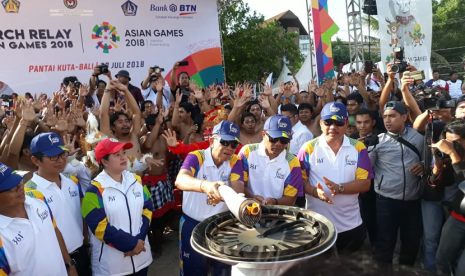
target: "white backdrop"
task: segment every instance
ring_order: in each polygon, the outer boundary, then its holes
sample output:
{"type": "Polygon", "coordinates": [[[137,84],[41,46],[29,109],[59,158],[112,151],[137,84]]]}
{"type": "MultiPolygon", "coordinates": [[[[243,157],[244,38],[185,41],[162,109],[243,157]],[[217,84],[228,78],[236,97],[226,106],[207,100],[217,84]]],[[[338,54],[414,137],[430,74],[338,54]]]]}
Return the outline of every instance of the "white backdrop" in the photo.
{"type": "MultiPolygon", "coordinates": [[[[108,64],[113,76],[121,69],[128,70],[132,79],[131,83],[138,86],[147,75],[149,67],[157,65],[165,69],[164,75],[168,77],[174,63],[179,60],[188,60],[190,65],[178,71],[186,71],[201,84],[209,85],[215,81],[223,82],[218,19],[216,0],[172,0],[168,1],[152,0],[48,0],[24,1],[12,0],[0,2],[0,44],[1,61],[0,72],[0,81],[5,83],[18,94],[43,92],[49,94],[59,89],[61,81],[67,76],[77,76],[82,83],[88,83],[94,66],[103,62],[108,64]]],[[[107,81],[107,77],[100,78],[107,81]]]]}
{"type": "Polygon", "coordinates": [[[413,65],[419,70],[424,70],[427,79],[431,78],[430,58],[432,35],[432,4],[431,0],[386,0],[382,1],[377,1],[380,40],[381,46],[381,59],[385,65],[394,59],[393,48],[397,46],[403,46],[405,49],[405,57],[408,62],[413,65]]]}

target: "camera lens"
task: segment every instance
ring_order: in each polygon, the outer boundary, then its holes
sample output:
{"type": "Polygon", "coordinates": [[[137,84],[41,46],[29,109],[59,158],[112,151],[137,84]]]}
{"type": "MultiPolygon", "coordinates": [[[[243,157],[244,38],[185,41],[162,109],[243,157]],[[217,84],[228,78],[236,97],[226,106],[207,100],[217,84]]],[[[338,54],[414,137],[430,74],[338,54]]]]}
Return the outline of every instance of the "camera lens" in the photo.
{"type": "Polygon", "coordinates": [[[397,73],[399,73],[400,68],[399,64],[393,64],[391,68],[391,71],[397,73]]]}
{"type": "Polygon", "coordinates": [[[441,151],[438,149],[436,149],[434,153],[436,159],[437,158],[439,160],[441,160],[445,158],[445,154],[441,151]]]}

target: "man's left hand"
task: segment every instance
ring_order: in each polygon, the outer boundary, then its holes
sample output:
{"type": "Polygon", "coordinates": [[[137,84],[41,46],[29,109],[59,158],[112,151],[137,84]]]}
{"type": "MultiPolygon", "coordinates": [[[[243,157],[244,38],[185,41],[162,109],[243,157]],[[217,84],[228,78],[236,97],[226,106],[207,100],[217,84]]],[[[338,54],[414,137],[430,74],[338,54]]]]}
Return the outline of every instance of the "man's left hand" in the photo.
{"type": "Polygon", "coordinates": [[[424,172],[423,165],[422,163],[418,163],[414,164],[409,167],[409,171],[413,174],[419,176],[423,175],[424,172]]]}
{"type": "Polygon", "coordinates": [[[336,194],[339,194],[339,184],[337,184],[330,180],[325,177],[323,177],[323,179],[325,182],[326,186],[330,189],[332,197],[334,198],[336,194]]]}

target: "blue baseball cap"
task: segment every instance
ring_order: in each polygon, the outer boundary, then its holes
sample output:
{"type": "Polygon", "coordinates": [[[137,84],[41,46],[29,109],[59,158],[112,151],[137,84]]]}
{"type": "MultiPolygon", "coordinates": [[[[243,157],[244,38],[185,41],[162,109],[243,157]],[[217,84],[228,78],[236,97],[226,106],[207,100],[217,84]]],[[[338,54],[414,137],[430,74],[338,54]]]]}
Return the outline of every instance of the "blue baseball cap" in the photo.
{"type": "Polygon", "coordinates": [[[9,190],[17,186],[22,180],[25,174],[29,173],[25,171],[16,171],[0,162],[0,191],[4,191],[9,190]]]}
{"type": "Polygon", "coordinates": [[[216,134],[220,136],[222,140],[229,141],[235,141],[233,140],[240,142],[240,132],[239,127],[235,124],[231,122],[227,121],[223,121],[218,124],[214,126],[212,133],[214,135],[216,134]]]}
{"type": "Polygon", "coordinates": [[[42,133],[34,137],[31,142],[30,148],[31,154],[41,153],[47,156],[56,156],[60,154],[65,151],[68,151],[68,149],[64,147],[62,140],[58,134],[51,132],[46,133],[42,133]]]}
{"type": "Polygon", "coordinates": [[[275,115],[270,117],[269,117],[266,121],[264,125],[264,130],[268,132],[268,133],[272,138],[276,138],[283,137],[292,139],[292,124],[290,120],[286,117],[281,115],[275,115]]]}
{"type": "Polygon", "coordinates": [[[321,113],[321,120],[326,120],[331,119],[343,122],[346,122],[348,119],[348,114],[346,106],[342,103],[338,102],[330,102],[332,103],[327,103],[323,108],[323,109],[321,113]]]}

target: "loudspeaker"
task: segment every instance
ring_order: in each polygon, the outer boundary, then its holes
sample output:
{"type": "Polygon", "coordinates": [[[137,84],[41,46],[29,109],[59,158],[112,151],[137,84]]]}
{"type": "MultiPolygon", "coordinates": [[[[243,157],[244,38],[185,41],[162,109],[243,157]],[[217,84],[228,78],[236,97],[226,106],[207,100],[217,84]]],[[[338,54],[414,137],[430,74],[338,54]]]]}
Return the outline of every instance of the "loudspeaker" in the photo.
{"type": "Polygon", "coordinates": [[[363,13],[370,15],[377,15],[377,9],[376,0],[365,0],[364,3],[363,9],[363,13]]]}

